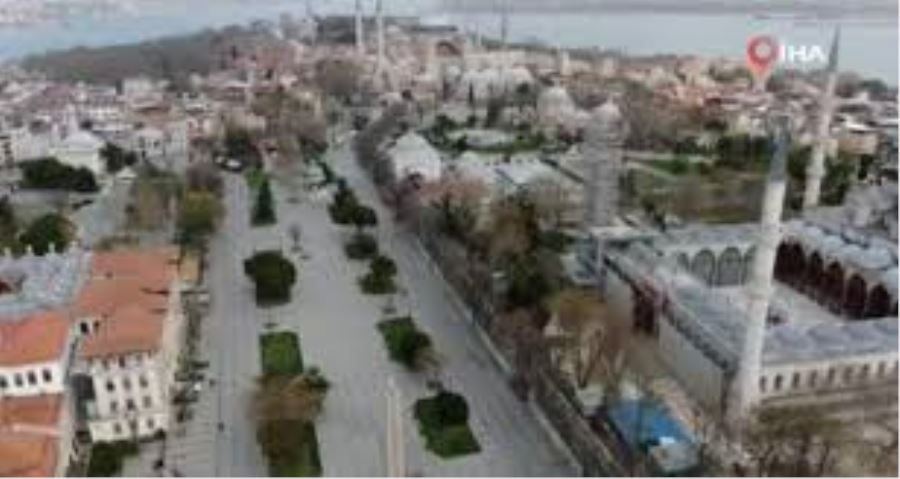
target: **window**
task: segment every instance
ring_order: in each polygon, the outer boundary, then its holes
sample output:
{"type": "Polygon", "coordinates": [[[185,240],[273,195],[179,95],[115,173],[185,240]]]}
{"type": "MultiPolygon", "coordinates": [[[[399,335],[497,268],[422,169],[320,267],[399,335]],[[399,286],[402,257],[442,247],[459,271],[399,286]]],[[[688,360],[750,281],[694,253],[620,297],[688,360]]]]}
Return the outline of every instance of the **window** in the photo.
{"type": "Polygon", "coordinates": [[[152,418],[148,418],[146,422],[147,428],[152,431],[153,430],[155,429],[155,423],[153,419],[152,418]]]}
{"type": "Polygon", "coordinates": [[[808,377],[808,387],[813,388],[817,387],[817,381],[818,377],[817,371],[811,371],[808,377]]]}
{"type": "Polygon", "coordinates": [[[37,383],[37,376],[34,371],[29,371],[27,374],[28,385],[36,385],[37,383]]]}
{"type": "Polygon", "coordinates": [[[115,435],[120,435],[122,431],[121,425],[117,422],[113,424],[113,431],[115,435]]]}
{"type": "Polygon", "coordinates": [[[131,389],[131,382],[130,378],[126,377],[122,379],[122,385],[124,390],[126,391],[130,391],[131,389]]]}
{"type": "Polygon", "coordinates": [[[143,375],[143,374],[139,376],[138,381],[141,388],[147,388],[148,386],[148,381],[145,375],[143,375]]]}
{"type": "Polygon", "coordinates": [[[8,387],[8,383],[6,377],[4,376],[0,376],[0,390],[4,390],[8,387]]]}
{"type": "Polygon", "coordinates": [[[88,323],[84,322],[81,322],[79,326],[81,334],[84,335],[88,335],[90,331],[88,323]]]}
{"type": "Polygon", "coordinates": [[[866,364],[861,367],[861,369],[859,375],[859,380],[861,381],[865,381],[868,379],[870,368],[870,364],[866,364]]]}
{"type": "Polygon", "coordinates": [[[22,376],[19,372],[14,375],[14,382],[17,387],[21,387],[24,386],[24,381],[22,376]]]}
{"type": "Polygon", "coordinates": [[[107,380],[106,385],[106,390],[109,392],[114,392],[115,390],[115,385],[113,381],[111,380],[107,380]]]}
{"type": "Polygon", "coordinates": [[[800,387],[801,376],[799,372],[796,372],[793,374],[791,388],[796,389],[800,387]]]}
{"type": "Polygon", "coordinates": [[[759,388],[760,392],[765,393],[766,391],[767,382],[767,378],[765,376],[761,376],[763,377],[760,377],[759,388]]]}
{"type": "Polygon", "coordinates": [[[103,359],[102,362],[102,366],[104,370],[108,370],[109,368],[109,362],[107,359],[103,359]]]}
{"type": "Polygon", "coordinates": [[[883,362],[879,362],[877,370],[877,377],[880,378],[884,377],[886,370],[886,364],[883,362]]]}
{"type": "Polygon", "coordinates": [[[44,368],[42,372],[43,380],[46,384],[52,382],[52,372],[48,369],[44,368]]]}
{"type": "Polygon", "coordinates": [[[126,360],[124,356],[120,356],[118,359],[118,364],[120,368],[126,368],[126,360]]]}
{"type": "Polygon", "coordinates": [[[133,400],[131,399],[127,399],[126,402],[126,410],[129,411],[134,411],[136,408],[136,406],[133,400]]]}
{"type": "Polygon", "coordinates": [[[826,383],[831,386],[834,382],[836,375],[836,369],[832,367],[828,369],[828,370],[826,378],[826,383]]]}
{"type": "Polygon", "coordinates": [[[151,396],[144,396],[143,399],[143,407],[146,408],[151,408],[152,406],[152,400],[151,396]]]}
{"type": "Polygon", "coordinates": [[[782,383],[782,379],[783,379],[781,375],[776,375],[774,382],[774,390],[777,391],[781,390],[782,383]]]}
{"type": "Polygon", "coordinates": [[[853,366],[848,366],[844,369],[843,374],[843,383],[847,383],[851,382],[853,376],[854,370],[853,366]]]}
{"type": "Polygon", "coordinates": [[[119,406],[118,401],[115,400],[111,400],[110,403],[110,411],[114,413],[118,412],[119,406]]]}

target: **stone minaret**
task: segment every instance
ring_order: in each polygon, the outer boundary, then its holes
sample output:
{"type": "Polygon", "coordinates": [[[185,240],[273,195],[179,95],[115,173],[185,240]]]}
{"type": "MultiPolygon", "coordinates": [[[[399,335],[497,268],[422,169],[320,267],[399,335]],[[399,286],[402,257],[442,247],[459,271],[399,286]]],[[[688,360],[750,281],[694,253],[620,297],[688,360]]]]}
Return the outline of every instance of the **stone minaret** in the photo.
{"type": "Polygon", "coordinates": [[[825,160],[826,152],[830,138],[830,129],[834,105],[834,94],[838,73],[838,60],[840,37],[840,28],[835,31],[830,52],[826,83],[821,97],[819,115],[815,133],[815,142],[809,165],[806,172],[806,183],[803,201],[804,211],[819,205],[822,180],[825,174],[825,160]]]}
{"type": "Polygon", "coordinates": [[[384,67],[385,57],[385,41],[384,20],[382,0],[377,0],[376,7],[376,18],[377,40],[377,72],[382,72],[384,67]]]}
{"type": "Polygon", "coordinates": [[[627,128],[619,108],[613,101],[609,100],[592,112],[590,123],[586,129],[584,143],[582,147],[583,158],[587,169],[585,228],[612,226],[617,212],[619,199],[619,178],[622,166],[622,146],[627,128]]]}
{"type": "Polygon", "coordinates": [[[786,185],[786,165],[790,142],[787,116],[780,116],[774,119],[774,131],[776,148],[771,162],[762,205],[761,222],[755,245],[755,251],[747,291],[749,301],[744,338],[733,390],[732,406],[728,412],[733,424],[739,429],[745,416],[757,404],[760,371],[765,332],[773,288],[773,275],[777,249],[782,237],[782,216],[786,185]]]}
{"type": "Polygon", "coordinates": [[[361,0],[356,0],[355,5],[355,34],[356,50],[358,55],[361,56],[365,55],[364,30],[361,0]]]}

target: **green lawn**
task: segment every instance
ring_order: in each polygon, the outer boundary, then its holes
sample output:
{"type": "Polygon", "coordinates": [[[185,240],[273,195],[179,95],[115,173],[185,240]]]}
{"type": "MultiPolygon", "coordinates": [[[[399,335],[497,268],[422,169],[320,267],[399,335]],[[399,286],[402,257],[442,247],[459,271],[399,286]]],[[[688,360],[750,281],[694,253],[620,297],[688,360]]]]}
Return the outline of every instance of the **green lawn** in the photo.
{"type": "Polygon", "coordinates": [[[440,417],[444,417],[448,414],[438,410],[439,406],[436,397],[419,399],[414,406],[414,414],[419,424],[419,431],[425,440],[426,448],[442,458],[446,459],[480,452],[480,446],[469,426],[467,420],[457,421],[442,421],[440,417]]]}
{"type": "Polygon", "coordinates": [[[262,359],[262,367],[264,374],[271,375],[291,375],[300,374],[303,370],[302,359],[297,335],[292,332],[281,332],[277,333],[271,333],[260,336],[260,347],[262,359]]]}
{"type": "Polygon", "coordinates": [[[322,472],[316,433],[314,425],[297,421],[296,426],[304,431],[304,439],[300,443],[296,445],[298,451],[297,456],[288,461],[270,461],[269,468],[269,477],[317,477],[322,475],[322,472]]]}

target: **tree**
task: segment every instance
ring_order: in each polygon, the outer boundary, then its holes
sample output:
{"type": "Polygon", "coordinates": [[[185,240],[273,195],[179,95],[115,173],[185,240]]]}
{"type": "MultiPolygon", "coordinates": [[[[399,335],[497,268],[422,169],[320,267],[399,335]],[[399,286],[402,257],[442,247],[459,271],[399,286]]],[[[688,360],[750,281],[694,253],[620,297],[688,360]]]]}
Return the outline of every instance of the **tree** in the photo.
{"type": "Polygon", "coordinates": [[[126,167],[130,167],[136,164],[138,159],[137,154],[132,151],[124,149],[113,143],[106,143],[100,152],[101,157],[104,161],[107,172],[113,174],[117,173],[126,167]]]}
{"type": "Polygon", "coordinates": [[[228,157],[247,162],[251,164],[258,164],[260,160],[260,156],[252,136],[248,130],[231,125],[229,125],[226,130],[224,140],[225,153],[228,157]]]}
{"type": "Polygon", "coordinates": [[[380,255],[371,260],[369,272],[360,279],[360,285],[364,292],[368,294],[387,294],[392,293],[397,289],[393,279],[396,274],[397,270],[395,263],[390,258],[380,255]]]}
{"type": "Polygon", "coordinates": [[[262,305],[279,304],[289,301],[291,297],[291,290],[296,280],[297,274],[296,269],[292,262],[285,258],[277,251],[262,251],[244,261],[244,272],[255,282],[255,295],[257,303],[262,305]]]}
{"type": "Polygon", "coordinates": [[[378,328],[384,337],[391,359],[400,363],[411,369],[416,369],[424,366],[431,357],[431,340],[429,336],[417,328],[411,317],[386,320],[378,324],[378,328]]]}
{"type": "Polygon", "coordinates": [[[252,224],[255,226],[260,226],[274,224],[276,221],[274,202],[269,181],[267,177],[261,184],[253,211],[252,218],[252,224]]]}
{"type": "Polygon", "coordinates": [[[188,190],[207,192],[217,195],[221,194],[223,187],[223,183],[221,175],[218,169],[211,163],[197,163],[190,166],[186,171],[186,181],[188,190]]]}
{"type": "Polygon", "coordinates": [[[68,246],[74,235],[74,226],[64,217],[58,214],[51,213],[40,217],[30,224],[26,230],[19,238],[19,242],[24,246],[30,246],[36,255],[43,255],[50,251],[51,245],[58,251],[62,251],[68,246]]]}
{"type": "Polygon", "coordinates": [[[838,420],[830,418],[825,412],[813,406],[768,408],[756,412],[755,416],[744,432],[744,442],[746,450],[754,462],[755,470],[753,475],[766,476],[823,476],[834,475],[834,465],[838,450],[846,439],[848,431],[838,420]]]}
{"type": "Polygon", "coordinates": [[[329,387],[328,383],[315,368],[311,368],[306,372],[296,376],[278,375],[267,375],[260,378],[258,387],[253,398],[253,407],[255,415],[260,421],[282,421],[286,420],[299,421],[306,423],[311,422],[320,414],[325,396],[329,387]]]}
{"type": "Polygon", "coordinates": [[[497,200],[491,206],[490,220],[485,233],[488,237],[488,250],[491,258],[496,262],[505,262],[517,256],[532,252],[537,242],[537,236],[538,227],[534,205],[523,195],[497,200]]]}
{"type": "Polygon", "coordinates": [[[181,201],[178,220],[178,226],[179,236],[182,244],[194,246],[202,245],[205,241],[215,230],[219,218],[222,212],[221,204],[217,196],[212,193],[204,191],[190,191],[185,194],[181,201]]]}
{"type": "Polygon", "coordinates": [[[321,412],[329,384],[314,367],[297,376],[267,375],[260,379],[258,387],[253,397],[252,407],[257,423],[257,439],[266,456],[272,464],[291,464],[296,462],[298,455],[307,443],[316,439],[311,433],[311,424],[321,412]]]}
{"type": "Polygon", "coordinates": [[[627,338],[625,332],[593,291],[571,288],[558,293],[549,300],[549,308],[555,316],[557,323],[566,337],[563,347],[573,366],[576,384],[581,388],[586,387],[595,373],[599,373],[607,391],[616,391],[624,373],[624,351],[627,338]]]}
{"type": "Polygon", "coordinates": [[[537,220],[541,225],[555,230],[562,225],[564,217],[575,205],[565,187],[558,181],[548,178],[538,178],[527,185],[526,189],[529,200],[534,207],[537,220]]]}
{"type": "Polygon", "coordinates": [[[8,197],[5,196],[0,199],[0,248],[13,246],[18,230],[18,224],[13,206],[10,202],[8,197]]]}
{"type": "Polygon", "coordinates": [[[369,207],[360,205],[356,205],[352,210],[350,217],[350,221],[357,229],[360,234],[367,227],[373,227],[377,225],[378,219],[375,210],[369,207]]]}
{"type": "Polygon", "coordinates": [[[93,173],[88,169],[84,167],[75,168],[60,162],[55,158],[43,158],[22,163],[23,183],[24,188],[63,190],[85,193],[93,193],[99,189],[93,173]]]}
{"type": "Polygon", "coordinates": [[[332,96],[346,103],[350,101],[354,94],[359,91],[359,84],[362,72],[360,67],[355,63],[338,59],[331,58],[320,60],[316,65],[316,82],[323,91],[332,96]]]}

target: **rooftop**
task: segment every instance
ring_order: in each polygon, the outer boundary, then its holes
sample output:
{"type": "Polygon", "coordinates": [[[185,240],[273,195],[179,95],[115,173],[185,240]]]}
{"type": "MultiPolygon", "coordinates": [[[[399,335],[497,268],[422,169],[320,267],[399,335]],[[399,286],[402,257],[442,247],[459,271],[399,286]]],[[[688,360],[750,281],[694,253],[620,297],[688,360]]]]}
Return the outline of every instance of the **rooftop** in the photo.
{"type": "Polygon", "coordinates": [[[64,354],[69,336],[69,321],[60,314],[53,312],[44,312],[13,322],[0,322],[0,366],[13,366],[48,362],[56,360],[64,354]]]}
{"type": "Polygon", "coordinates": [[[0,398],[0,477],[47,477],[56,475],[58,455],[58,425],[62,414],[63,400],[62,395],[47,395],[21,398],[0,398]]]}

